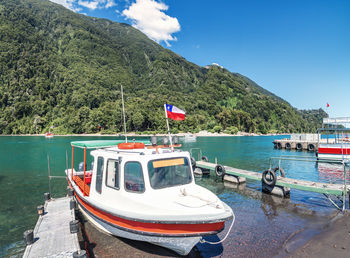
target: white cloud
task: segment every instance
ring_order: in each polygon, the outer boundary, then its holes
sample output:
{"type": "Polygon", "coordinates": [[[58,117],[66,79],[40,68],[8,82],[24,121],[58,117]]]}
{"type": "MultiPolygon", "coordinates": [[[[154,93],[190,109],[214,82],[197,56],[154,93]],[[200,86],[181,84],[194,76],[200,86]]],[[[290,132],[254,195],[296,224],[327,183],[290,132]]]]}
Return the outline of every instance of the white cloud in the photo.
{"type": "Polygon", "coordinates": [[[78,3],[80,5],[92,10],[95,10],[99,4],[99,1],[95,0],[97,1],[83,1],[79,0],[78,3]]]}
{"type": "Polygon", "coordinates": [[[116,6],[115,0],[67,0],[50,0],[50,1],[61,5],[67,8],[76,12],[78,12],[82,10],[80,6],[87,8],[91,10],[100,9],[107,9],[111,7],[116,6]]]}
{"type": "Polygon", "coordinates": [[[168,6],[163,3],[152,0],[137,0],[128,8],[123,11],[123,15],[132,20],[133,26],[140,30],[144,33],[150,38],[158,42],[163,41],[170,47],[169,41],[173,41],[178,39],[171,34],[180,31],[180,25],[177,18],[171,17],[165,14],[164,11],[168,10],[168,6]]]}
{"type": "Polygon", "coordinates": [[[78,3],[80,5],[92,10],[99,9],[107,9],[111,7],[116,6],[116,4],[114,0],[86,0],[88,1],[79,0],[78,3]]]}
{"type": "Polygon", "coordinates": [[[61,5],[71,10],[76,11],[76,10],[73,5],[74,1],[75,0],[50,0],[50,1],[61,5]]]}
{"type": "Polygon", "coordinates": [[[105,8],[109,8],[117,5],[116,4],[114,1],[115,0],[107,0],[107,2],[105,6],[105,8]]]}

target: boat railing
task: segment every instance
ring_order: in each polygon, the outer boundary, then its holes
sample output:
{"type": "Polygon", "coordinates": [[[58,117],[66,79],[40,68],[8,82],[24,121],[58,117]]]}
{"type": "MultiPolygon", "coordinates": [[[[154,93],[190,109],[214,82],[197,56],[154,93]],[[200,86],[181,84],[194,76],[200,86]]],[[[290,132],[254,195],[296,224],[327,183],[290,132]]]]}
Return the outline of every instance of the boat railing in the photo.
{"type": "Polygon", "coordinates": [[[51,175],[50,162],[50,157],[48,153],[47,156],[48,166],[48,170],[49,186],[49,193],[51,197],[52,195],[51,180],[52,179],[67,179],[67,177],[65,176],[53,176],[51,175]]]}
{"type": "Polygon", "coordinates": [[[191,148],[190,151],[190,155],[198,161],[201,159],[202,155],[202,150],[199,148],[191,148]],[[198,159],[195,158],[194,151],[197,151],[198,157],[197,155],[198,159]]]}

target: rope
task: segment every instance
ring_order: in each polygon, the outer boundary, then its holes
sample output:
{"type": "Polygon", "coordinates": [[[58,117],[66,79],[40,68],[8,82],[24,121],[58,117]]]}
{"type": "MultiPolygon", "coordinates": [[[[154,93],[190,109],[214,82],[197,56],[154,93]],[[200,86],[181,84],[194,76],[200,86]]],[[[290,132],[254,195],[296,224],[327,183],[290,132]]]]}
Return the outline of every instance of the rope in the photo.
{"type": "MultiPolygon", "coordinates": [[[[211,203],[206,203],[202,205],[196,206],[192,206],[188,205],[175,201],[174,202],[185,207],[190,208],[199,208],[209,205],[213,204],[211,203]]],[[[216,209],[216,206],[215,207],[216,209]]]]}
{"type": "Polygon", "coordinates": [[[187,193],[185,188],[181,189],[180,190],[180,191],[183,196],[191,196],[196,198],[204,202],[205,202],[205,204],[197,206],[192,206],[186,205],[182,203],[180,203],[176,201],[174,202],[176,203],[186,207],[193,208],[198,208],[203,207],[209,205],[214,207],[218,209],[222,209],[223,208],[219,206],[221,205],[215,205],[219,199],[217,197],[217,199],[213,201],[208,201],[210,200],[205,199],[200,196],[187,193]]]}
{"type": "Polygon", "coordinates": [[[211,242],[206,240],[202,238],[199,242],[202,243],[207,243],[213,245],[219,244],[225,241],[231,231],[232,228],[235,221],[235,217],[234,212],[233,214],[232,212],[233,216],[232,222],[229,229],[224,238],[217,242],[211,242]]]}

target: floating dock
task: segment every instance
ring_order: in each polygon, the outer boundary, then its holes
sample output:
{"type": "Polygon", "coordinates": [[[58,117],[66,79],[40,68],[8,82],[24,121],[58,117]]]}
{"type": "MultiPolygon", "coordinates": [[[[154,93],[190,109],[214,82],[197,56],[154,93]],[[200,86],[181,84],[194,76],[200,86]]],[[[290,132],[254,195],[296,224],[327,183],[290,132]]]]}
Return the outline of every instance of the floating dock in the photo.
{"type": "Polygon", "coordinates": [[[71,233],[70,222],[75,220],[75,213],[74,209],[70,209],[70,205],[71,197],[63,197],[65,198],[51,199],[45,202],[44,210],[45,210],[44,214],[40,215],[34,230],[34,243],[30,245],[27,245],[23,258],[52,257],[77,257],[72,254],[80,252],[80,248],[77,233],[71,233]]]}
{"type": "MultiPolygon", "coordinates": [[[[276,186],[287,187],[307,191],[326,194],[339,195],[343,195],[344,191],[344,184],[332,184],[315,182],[295,179],[278,176],[276,182],[276,186]]],[[[262,181],[262,173],[244,170],[232,167],[224,166],[226,171],[224,174],[258,181],[262,181]]],[[[209,169],[214,171],[217,164],[212,163],[203,161],[197,161],[196,166],[202,169],[209,169]]],[[[347,193],[350,188],[347,186],[347,193]]]]}

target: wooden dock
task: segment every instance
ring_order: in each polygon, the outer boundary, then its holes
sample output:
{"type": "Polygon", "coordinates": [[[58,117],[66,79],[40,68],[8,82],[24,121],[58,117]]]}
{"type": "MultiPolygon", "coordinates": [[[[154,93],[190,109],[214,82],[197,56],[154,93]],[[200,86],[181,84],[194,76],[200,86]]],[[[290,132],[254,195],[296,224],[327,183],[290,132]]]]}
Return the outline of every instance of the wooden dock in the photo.
{"type": "Polygon", "coordinates": [[[80,249],[77,233],[70,233],[70,221],[75,220],[75,213],[74,209],[70,209],[70,197],[63,197],[65,198],[52,199],[44,203],[45,214],[39,217],[34,230],[34,243],[27,246],[23,258],[52,257],[73,257],[73,253],[79,251],[80,249]]]}
{"type": "MultiPolygon", "coordinates": [[[[287,187],[292,188],[300,190],[313,192],[325,194],[339,195],[343,195],[344,191],[344,184],[332,184],[316,182],[295,179],[277,176],[276,186],[287,187]]],[[[241,177],[252,180],[261,181],[262,179],[262,173],[244,170],[232,167],[224,166],[226,171],[225,173],[229,175],[241,177]]],[[[202,169],[206,169],[215,170],[216,164],[203,161],[197,161],[196,166],[202,169]]],[[[347,185],[347,192],[349,192],[350,187],[347,185]]]]}

